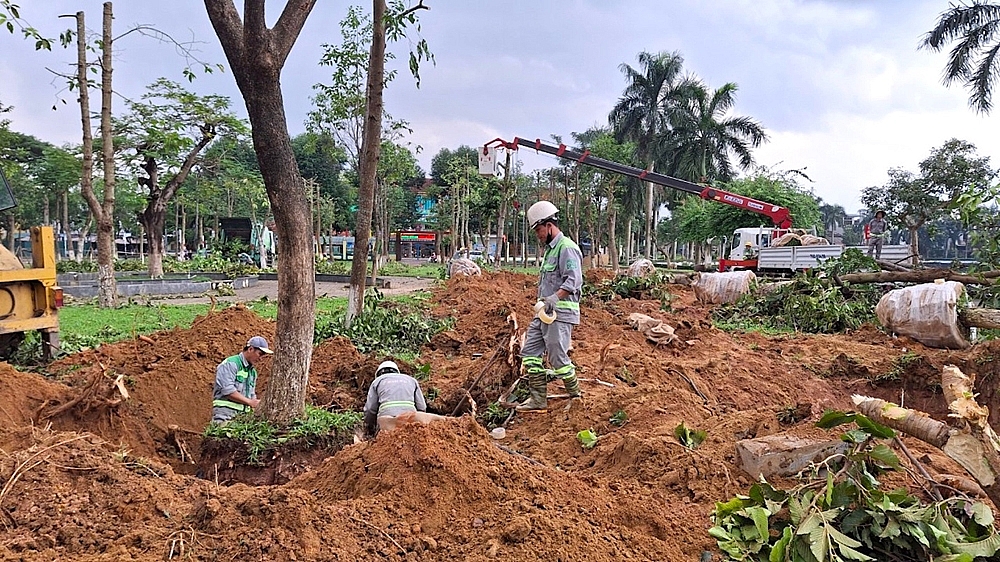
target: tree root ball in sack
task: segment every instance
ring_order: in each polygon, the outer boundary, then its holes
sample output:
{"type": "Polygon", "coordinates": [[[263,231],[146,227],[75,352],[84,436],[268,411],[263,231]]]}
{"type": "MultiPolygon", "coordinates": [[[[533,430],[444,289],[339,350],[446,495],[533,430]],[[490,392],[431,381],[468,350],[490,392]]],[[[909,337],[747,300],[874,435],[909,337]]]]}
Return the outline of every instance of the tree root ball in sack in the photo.
{"type": "Polygon", "coordinates": [[[876,314],[880,322],[888,329],[896,334],[910,337],[930,347],[950,349],[967,349],[971,345],[966,338],[966,333],[958,319],[958,302],[964,291],[964,284],[952,281],[933,282],[892,290],[883,296],[876,307],[876,314]]]}
{"type": "Polygon", "coordinates": [[[645,278],[655,273],[655,266],[650,260],[643,258],[638,259],[629,266],[627,273],[629,277],[638,277],[645,278]]]}
{"type": "Polygon", "coordinates": [[[452,261],[449,266],[449,276],[453,277],[462,275],[467,276],[481,275],[481,268],[474,261],[464,258],[460,258],[452,261]]]}
{"type": "Polygon", "coordinates": [[[693,285],[696,297],[701,302],[711,304],[723,304],[736,301],[743,295],[749,292],[751,284],[757,278],[753,272],[748,271],[738,271],[715,273],[703,273],[693,285]]]}

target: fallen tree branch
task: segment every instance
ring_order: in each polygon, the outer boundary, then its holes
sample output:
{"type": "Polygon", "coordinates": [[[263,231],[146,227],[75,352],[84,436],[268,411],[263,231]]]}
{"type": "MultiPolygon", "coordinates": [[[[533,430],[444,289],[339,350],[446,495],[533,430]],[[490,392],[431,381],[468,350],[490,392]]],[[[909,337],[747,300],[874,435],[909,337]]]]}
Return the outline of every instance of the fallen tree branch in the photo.
{"type": "Polygon", "coordinates": [[[968,327],[975,327],[987,329],[1000,329],[1000,310],[993,309],[973,308],[967,308],[958,310],[958,318],[962,324],[968,327]]]}
{"type": "Polygon", "coordinates": [[[912,269],[900,265],[896,263],[882,260],[877,260],[877,263],[883,270],[892,271],[910,272],[912,269]]]}
{"type": "Polygon", "coordinates": [[[900,437],[896,435],[893,440],[910,462],[918,471],[921,475],[931,486],[929,491],[936,501],[942,501],[943,497],[938,489],[940,485],[937,481],[933,479],[924,466],[914,457],[900,437]]]}
{"type": "Polygon", "coordinates": [[[868,272],[847,274],[840,276],[841,281],[854,284],[892,282],[910,282],[917,283],[932,282],[938,279],[961,282],[965,284],[993,284],[997,278],[1000,278],[1000,271],[990,271],[974,274],[966,274],[958,273],[950,269],[922,269],[924,270],[900,271],[868,272]]]}
{"type": "Polygon", "coordinates": [[[854,395],[852,399],[860,412],[877,422],[917,438],[936,447],[957,462],[977,480],[986,494],[995,505],[1000,505],[1000,439],[987,422],[988,409],[977,404],[972,393],[973,381],[955,366],[946,365],[942,372],[942,390],[951,412],[952,426],[931,418],[925,413],[901,407],[876,398],[854,395]]]}

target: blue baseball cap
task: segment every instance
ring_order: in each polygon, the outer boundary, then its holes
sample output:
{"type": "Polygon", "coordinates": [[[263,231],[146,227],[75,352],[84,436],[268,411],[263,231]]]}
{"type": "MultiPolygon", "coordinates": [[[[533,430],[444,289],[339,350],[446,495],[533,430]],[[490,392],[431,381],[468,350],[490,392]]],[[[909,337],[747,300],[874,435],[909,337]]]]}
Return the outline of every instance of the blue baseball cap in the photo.
{"type": "Polygon", "coordinates": [[[267,340],[261,336],[254,336],[249,339],[245,347],[253,347],[258,349],[262,352],[266,354],[271,354],[274,352],[270,349],[269,349],[267,340]]]}

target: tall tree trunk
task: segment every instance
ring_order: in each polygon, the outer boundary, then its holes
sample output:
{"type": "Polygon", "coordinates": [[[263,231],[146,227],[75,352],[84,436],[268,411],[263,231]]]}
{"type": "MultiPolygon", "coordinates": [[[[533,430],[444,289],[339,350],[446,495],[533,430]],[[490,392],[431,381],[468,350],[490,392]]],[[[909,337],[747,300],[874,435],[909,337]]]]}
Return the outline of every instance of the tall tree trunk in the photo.
{"type": "Polygon", "coordinates": [[[624,255],[626,264],[631,264],[632,260],[633,238],[633,226],[634,218],[630,215],[626,224],[626,230],[624,238],[625,246],[625,250],[624,255]]]}
{"type": "Polygon", "coordinates": [[[201,252],[205,247],[204,225],[203,218],[200,212],[200,204],[196,204],[196,247],[198,252],[201,252]]]}
{"type": "MultiPolygon", "coordinates": [[[[574,210],[573,215],[574,217],[573,240],[579,243],[581,239],[580,238],[581,219],[580,212],[580,195],[579,172],[580,167],[578,164],[574,170],[573,206],[574,210]]],[[[593,254],[593,241],[592,239],[591,251],[593,254]]]]}
{"type": "Polygon", "coordinates": [[[97,224],[98,298],[99,305],[104,308],[115,307],[117,300],[117,289],[114,274],[115,249],[113,219],[115,196],[114,185],[115,179],[113,141],[110,121],[112,102],[112,3],[106,2],[103,6],[102,77],[101,87],[102,95],[101,127],[102,135],[102,160],[104,171],[104,193],[103,202],[99,202],[93,188],[93,141],[90,114],[86,30],[84,12],[80,11],[75,14],[77,26],[77,75],[83,137],[81,191],[97,224]]]}
{"type": "Polygon", "coordinates": [[[253,143],[276,224],[280,255],[278,262],[278,307],[274,364],[259,410],[260,414],[273,423],[285,424],[303,414],[307,390],[315,323],[315,282],[310,212],[289,136],[280,83],[281,69],[316,0],[289,0],[273,29],[267,29],[263,0],[245,0],[243,22],[232,0],[205,0],[206,9],[245,101],[252,128],[253,143]]]}
{"type": "Polygon", "coordinates": [[[12,253],[17,254],[16,239],[16,219],[15,215],[12,211],[8,213],[8,247],[12,253]]]}
{"type": "Polygon", "coordinates": [[[376,177],[375,182],[375,189],[373,205],[373,218],[375,241],[372,251],[371,281],[374,286],[376,280],[378,270],[383,260],[383,254],[386,250],[385,212],[384,184],[376,177]]]}
{"type": "Polygon", "coordinates": [[[179,237],[178,260],[185,260],[187,255],[187,250],[186,246],[187,242],[186,233],[186,219],[187,221],[186,208],[182,205],[180,205],[180,228],[179,237]]]}
{"type": "MultiPolygon", "coordinates": [[[[649,259],[651,255],[652,239],[653,207],[653,186],[652,182],[646,182],[646,212],[644,257],[649,259]]],[[[651,162],[647,168],[647,171],[653,171],[653,163],[651,162]]]]}
{"type": "Polygon", "coordinates": [[[66,244],[65,249],[67,258],[72,260],[77,259],[76,254],[74,251],[72,240],[72,229],[69,221],[68,202],[68,189],[62,193],[62,213],[63,228],[66,238],[66,244]]]}
{"type": "Polygon", "coordinates": [[[381,124],[383,112],[384,63],[386,43],[385,26],[385,0],[373,0],[373,36],[370,53],[368,76],[366,91],[366,112],[363,132],[362,153],[360,168],[359,206],[353,259],[345,324],[349,327],[356,316],[360,315],[363,310],[369,234],[371,226],[377,168],[380,157],[381,141],[381,124]]]}
{"type": "Polygon", "coordinates": [[[513,172],[512,167],[512,150],[506,150],[506,155],[504,173],[504,178],[501,193],[500,207],[498,212],[497,225],[497,236],[496,249],[494,259],[496,264],[501,264],[503,253],[505,227],[507,220],[508,202],[511,197],[511,183],[513,172]]]}
{"type": "Polygon", "coordinates": [[[609,230],[608,234],[609,246],[609,256],[613,271],[617,274],[619,270],[619,254],[616,236],[617,238],[617,208],[613,198],[613,194],[609,194],[608,210],[609,218],[609,230]]]}

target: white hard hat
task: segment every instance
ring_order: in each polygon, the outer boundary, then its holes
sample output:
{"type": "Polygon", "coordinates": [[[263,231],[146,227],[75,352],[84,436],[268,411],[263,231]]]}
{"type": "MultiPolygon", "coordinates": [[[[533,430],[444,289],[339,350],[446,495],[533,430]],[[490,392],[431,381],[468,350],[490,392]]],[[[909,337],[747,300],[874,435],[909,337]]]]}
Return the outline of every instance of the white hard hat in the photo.
{"type": "Polygon", "coordinates": [[[527,212],[527,220],[532,230],[546,220],[556,218],[559,211],[555,205],[549,201],[539,201],[532,205],[527,212]]]}
{"type": "Polygon", "coordinates": [[[385,371],[400,372],[397,364],[394,361],[388,360],[381,363],[376,370],[376,376],[380,375],[385,371]]]}

